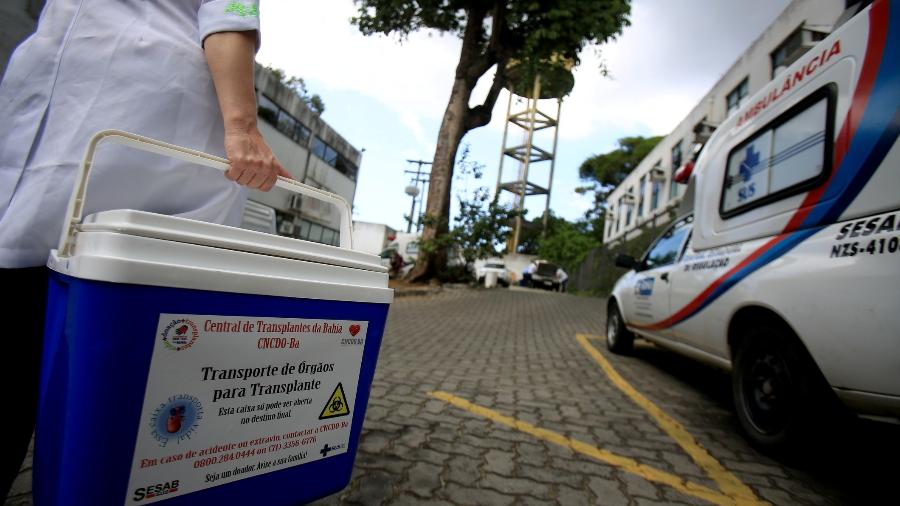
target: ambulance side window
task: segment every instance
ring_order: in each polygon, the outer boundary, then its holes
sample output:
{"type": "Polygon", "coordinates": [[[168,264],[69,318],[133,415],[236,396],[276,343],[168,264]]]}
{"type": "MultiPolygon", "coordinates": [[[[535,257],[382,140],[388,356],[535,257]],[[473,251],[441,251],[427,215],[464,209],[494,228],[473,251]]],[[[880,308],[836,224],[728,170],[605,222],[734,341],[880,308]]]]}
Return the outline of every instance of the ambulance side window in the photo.
{"type": "Polygon", "coordinates": [[[682,251],[682,247],[691,229],[692,218],[689,218],[677,223],[665,232],[656,242],[646,254],[644,260],[645,269],[651,269],[671,264],[675,262],[682,251]]]}
{"type": "Polygon", "coordinates": [[[834,106],[836,91],[834,84],[829,84],[816,91],[734,148],[728,155],[720,207],[720,217],[729,218],[749,210],[808,190],[822,183],[831,171],[834,106]]]}

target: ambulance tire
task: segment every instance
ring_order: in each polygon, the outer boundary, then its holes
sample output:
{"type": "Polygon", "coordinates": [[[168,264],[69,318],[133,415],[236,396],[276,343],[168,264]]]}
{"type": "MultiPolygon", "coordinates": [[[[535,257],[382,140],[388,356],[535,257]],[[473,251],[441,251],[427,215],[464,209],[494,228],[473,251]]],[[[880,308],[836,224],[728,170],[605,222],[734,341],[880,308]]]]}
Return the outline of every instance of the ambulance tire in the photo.
{"type": "Polygon", "coordinates": [[[607,313],[607,322],[606,341],[607,349],[612,352],[618,354],[629,354],[633,351],[634,343],[634,335],[626,327],[616,304],[613,300],[609,305],[607,313]]]}
{"type": "Polygon", "coordinates": [[[829,391],[823,377],[806,351],[791,332],[780,325],[767,323],[748,331],[740,341],[734,358],[732,376],[732,391],[738,419],[745,433],[753,443],[761,449],[776,453],[793,450],[814,442],[823,419],[827,419],[826,409],[829,391]]]}

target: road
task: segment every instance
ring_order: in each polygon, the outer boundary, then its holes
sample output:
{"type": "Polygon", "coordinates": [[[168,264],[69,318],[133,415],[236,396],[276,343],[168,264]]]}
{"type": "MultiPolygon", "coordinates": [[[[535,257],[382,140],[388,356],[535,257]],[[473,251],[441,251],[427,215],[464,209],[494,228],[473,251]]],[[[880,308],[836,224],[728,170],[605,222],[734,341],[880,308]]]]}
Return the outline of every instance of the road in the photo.
{"type": "Polygon", "coordinates": [[[774,460],[758,453],[741,437],[731,403],[729,376],[650,345],[639,345],[631,358],[609,354],[599,336],[606,327],[603,300],[546,292],[456,289],[430,297],[398,297],[391,311],[351,485],[343,492],[316,504],[429,504],[462,505],[551,504],[717,504],[765,502],[777,504],[839,504],[871,501],[896,496],[889,484],[897,477],[900,427],[857,420],[813,453],[774,460]]]}
{"type": "MultiPolygon", "coordinates": [[[[648,344],[640,344],[632,357],[608,354],[600,338],[606,321],[601,299],[546,292],[503,290],[446,289],[434,295],[398,297],[391,309],[351,483],[343,492],[316,502],[320,505],[354,504],[477,505],[538,504],[582,505],[675,504],[818,504],[883,503],[896,495],[892,486],[899,469],[900,427],[858,420],[848,422],[842,431],[808,453],[774,460],[757,452],[741,437],[731,403],[729,376],[648,344]]],[[[6,506],[30,505],[28,464],[6,506]]]]}

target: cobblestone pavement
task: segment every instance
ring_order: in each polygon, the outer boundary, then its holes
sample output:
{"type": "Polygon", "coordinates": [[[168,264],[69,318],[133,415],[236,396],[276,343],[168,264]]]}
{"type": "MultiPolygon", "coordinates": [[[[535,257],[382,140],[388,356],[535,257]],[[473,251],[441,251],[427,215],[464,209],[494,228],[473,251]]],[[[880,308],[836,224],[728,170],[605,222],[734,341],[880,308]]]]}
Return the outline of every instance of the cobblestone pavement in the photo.
{"type": "MultiPolygon", "coordinates": [[[[391,309],[351,483],[344,491],[317,502],[318,506],[344,504],[489,505],[526,504],[710,504],[700,494],[683,492],[659,476],[673,476],[720,495],[722,489],[645,409],[615,385],[575,335],[603,333],[605,318],[602,300],[547,292],[453,289],[434,295],[398,298],[391,309]]],[[[894,502],[897,494],[889,480],[897,480],[900,427],[855,420],[812,452],[774,460],[758,453],[741,437],[732,407],[728,376],[649,345],[639,346],[631,358],[608,354],[600,340],[589,341],[626,382],[679,423],[739,485],[749,487],[750,498],[777,504],[829,504],[894,502]]],[[[22,475],[7,506],[30,504],[27,469],[22,475]]]]}

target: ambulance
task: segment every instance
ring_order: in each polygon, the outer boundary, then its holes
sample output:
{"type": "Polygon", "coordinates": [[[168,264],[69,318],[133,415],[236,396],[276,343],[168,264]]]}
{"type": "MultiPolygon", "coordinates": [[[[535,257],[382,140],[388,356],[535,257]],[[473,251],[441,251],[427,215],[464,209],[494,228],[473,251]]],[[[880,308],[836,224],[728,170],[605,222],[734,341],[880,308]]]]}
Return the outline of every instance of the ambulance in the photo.
{"type": "Polygon", "coordinates": [[[900,112],[900,1],[877,0],[836,30],[758,92],[747,105],[723,122],[705,145],[689,175],[682,208],[687,210],[638,259],[620,254],[615,264],[630,269],[616,284],[608,302],[606,345],[613,353],[629,352],[636,336],[698,360],[731,371],[734,402],[739,422],[751,441],[766,449],[785,449],[808,437],[841,403],[863,416],[900,421],[900,112]]]}

